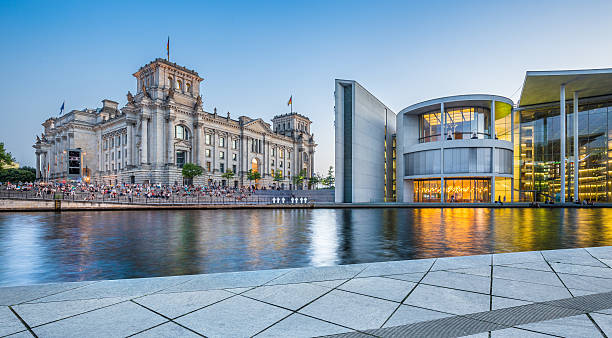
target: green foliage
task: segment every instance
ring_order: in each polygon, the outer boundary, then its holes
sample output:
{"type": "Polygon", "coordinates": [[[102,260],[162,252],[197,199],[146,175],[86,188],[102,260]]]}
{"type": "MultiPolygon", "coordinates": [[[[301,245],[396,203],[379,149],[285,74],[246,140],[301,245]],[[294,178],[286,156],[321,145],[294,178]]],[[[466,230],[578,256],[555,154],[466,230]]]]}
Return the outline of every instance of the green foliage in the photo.
{"type": "Polygon", "coordinates": [[[16,169],[13,168],[9,169],[4,169],[0,170],[0,182],[9,182],[13,183],[22,182],[34,182],[36,178],[36,173],[28,169],[16,169]]]}
{"type": "Polygon", "coordinates": [[[306,174],[307,174],[305,170],[301,170],[299,174],[293,177],[293,181],[294,185],[299,186],[303,183],[306,178],[306,174]]]}
{"type": "Polygon", "coordinates": [[[199,176],[203,174],[203,168],[195,164],[191,163],[185,163],[182,169],[182,173],[183,177],[190,179],[192,179],[197,176],[199,176]]]}
{"type": "Polygon", "coordinates": [[[253,181],[256,180],[261,179],[261,175],[258,171],[254,171],[251,169],[249,169],[247,173],[247,178],[249,181],[253,181]]]}
{"type": "Polygon", "coordinates": [[[36,172],[36,169],[32,167],[26,166],[25,166],[20,169],[26,170],[34,174],[35,176],[36,172]]]}
{"type": "Polygon", "coordinates": [[[0,169],[2,169],[4,165],[8,165],[12,163],[14,160],[10,152],[7,152],[4,147],[4,143],[0,142],[0,169]]]}
{"type": "Polygon", "coordinates": [[[226,172],[222,174],[222,177],[228,180],[230,180],[236,175],[230,170],[226,171],[226,172]]]}
{"type": "Polygon", "coordinates": [[[325,187],[329,188],[333,187],[335,182],[335,178],[333,166],[330,166],[328,170],[327,176],[321,180],[321,182],[325,187]]]}
{"type": "Polygon", "coordinates": [[[284,178],[283,177],[280,173],[280,172],[276,171],[278,172],[275,172],[273,179],[273,181],[279,182],[280,181],[284,178]]]}
{"type": "Polygon", "coordinates": [[[308,183],[309,187],[313,187],[316,188],[316,187],[322,180],[323,179],[319,175],[315,173],[313,176],[308,179],[308,183]]]}

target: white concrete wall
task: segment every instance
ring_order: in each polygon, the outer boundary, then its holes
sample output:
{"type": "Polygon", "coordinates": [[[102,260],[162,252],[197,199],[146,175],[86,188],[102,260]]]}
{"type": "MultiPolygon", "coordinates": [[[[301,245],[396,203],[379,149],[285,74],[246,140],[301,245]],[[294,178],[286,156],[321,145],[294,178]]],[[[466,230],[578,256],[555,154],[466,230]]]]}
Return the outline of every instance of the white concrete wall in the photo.
{"type": "MultiPolygon", "coordinates": [[[[337,82],[353,83],[353,118],[352,141],[352,202],[380,202],[384,201],[385,127],[385,122],[387,126],[388,139],[391,140],[391,135],[396,132],[396,114],[358,83],[354,81],[336,80],[336,202],[343,202],[343,186],[342,182],[344,171],[343,159],[345,155],[342,150],[345,142],[343,130],[343,101],[342,89],[337,82]]],[[[388,158],[389,175],[391,175],[391,158],[388,158]]],[[[392,147],[391,142],[387,146],[392,147]]]]}

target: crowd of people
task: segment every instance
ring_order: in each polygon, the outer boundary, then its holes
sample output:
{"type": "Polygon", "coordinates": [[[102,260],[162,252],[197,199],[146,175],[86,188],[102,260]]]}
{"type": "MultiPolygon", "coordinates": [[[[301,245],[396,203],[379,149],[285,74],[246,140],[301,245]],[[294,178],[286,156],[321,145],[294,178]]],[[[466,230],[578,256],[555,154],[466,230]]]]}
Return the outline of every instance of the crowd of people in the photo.
{"type": "Polygon", "coordinates": [[[215,201],[222,200],[245,201],[251,200],[257,188],[256,186],[238,187],[232,187],[216,185],[204,186],[182,185],[140,184],[118,184],[114,185],[100,184],[90,184],[78,182],[70,183],[55,183],[47,182],[25,183],[7,183],[0,183],[0,190],[15,194],[20,192],[29,197],[47,199],[52,199],[59,193],[65,199],[90,200],[114,200],[130,202],[153,199],[169,200],[180,199],[185,201],[198,200],[204,201],[208,200],[215,201]]]}

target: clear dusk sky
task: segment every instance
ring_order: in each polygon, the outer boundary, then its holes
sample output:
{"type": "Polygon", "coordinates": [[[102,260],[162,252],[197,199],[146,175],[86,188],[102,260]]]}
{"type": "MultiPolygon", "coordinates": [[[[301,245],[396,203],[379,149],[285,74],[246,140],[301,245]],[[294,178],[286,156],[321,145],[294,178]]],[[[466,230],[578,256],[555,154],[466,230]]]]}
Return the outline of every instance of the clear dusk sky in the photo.
{"type": "Polygon", "coordinates": [[[261,1],[184,2],[180,1],[23,1],[1,0],[0,5],[0,27],[2,32],[0,97],[2,104],[0,139],[22,165],[33,165],[35,158],[32,145],[46,118],[57,115],[62,102],[66,101],[66,110],[101,107],[101,99],[107,98],[125,104],[127,90],[136,91],[135,79],[131,74],[157,57],[164,57],[167,36],[171,38],[171,61],[197,71],[204,80],[202,86],[204,108],[209,112],[216,106],[220,112],[264,118],[268,122],[276,114],[289,112],[286,101],[293,94],[294,110],[310,117],[317,142],[316,171],[323,172],[333,163],[334,78],[355,79],[396,112],[409,105],[435,97],[472,93],[499,94],[517,100],[526,70],[612,68],[612,1],[305,1],[301,2],[261,1]]]}

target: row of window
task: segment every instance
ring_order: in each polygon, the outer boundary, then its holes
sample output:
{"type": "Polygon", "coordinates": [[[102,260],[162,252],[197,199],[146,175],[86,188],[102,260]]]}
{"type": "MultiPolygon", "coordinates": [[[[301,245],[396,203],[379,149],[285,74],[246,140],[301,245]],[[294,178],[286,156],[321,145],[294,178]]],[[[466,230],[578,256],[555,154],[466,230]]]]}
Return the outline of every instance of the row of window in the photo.
{"type": "Polygon", "coordinates": [[[103,145],[103,149],[105,150],[109,148],[120,147],[122,143],[127,145],[127,134],[122,134],[124,135],[116,135],[116,136],[104,139],[103,145]]]}

